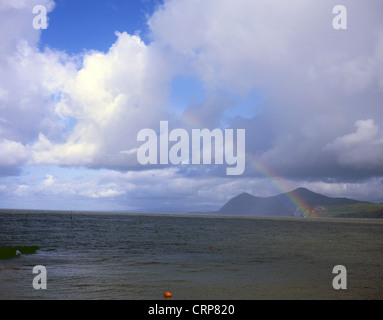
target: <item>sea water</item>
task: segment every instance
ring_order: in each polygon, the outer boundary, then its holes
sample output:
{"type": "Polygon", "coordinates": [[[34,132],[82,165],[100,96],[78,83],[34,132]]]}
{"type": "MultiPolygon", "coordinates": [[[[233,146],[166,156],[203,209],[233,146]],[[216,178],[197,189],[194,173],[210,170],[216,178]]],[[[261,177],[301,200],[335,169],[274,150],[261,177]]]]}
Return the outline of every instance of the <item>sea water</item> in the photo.
{"type": "Polygon", "coordinates": [[[0,246],[23,246],[36,245],[41,248],[34,254],[22,254],[15,258],[0,260],[0,299],[124,299],[131,300],[163,299],[164,291],[171,290],[174,300],[194,299],[199,300],[226,299],[242,300],[265,299],[383,299],[383,221],[373,220],[254,218],[204,216],[77,213],[37,213],[29,214],[1,213],[0,218],[0,246]],[[335,276],[332,272],[335,265],[343,265],[347,271],[347,290],[335,290],[332,283],[335,276]],[[33,268],[38,265],[45,266],[47,274],[47,290],[35,290],[32,284],[34,277],[33,268]]]}

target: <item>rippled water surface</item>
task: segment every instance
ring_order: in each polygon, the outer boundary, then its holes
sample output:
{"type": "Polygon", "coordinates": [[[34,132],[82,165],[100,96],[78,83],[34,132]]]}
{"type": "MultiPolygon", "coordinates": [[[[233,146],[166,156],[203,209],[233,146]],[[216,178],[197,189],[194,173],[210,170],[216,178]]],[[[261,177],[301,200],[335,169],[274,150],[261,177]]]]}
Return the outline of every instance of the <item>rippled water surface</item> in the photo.
{"type": "Polygon", "coordinates": [[[37,245],[41,248],[34,254],[23,254],[16,258],[0,260],[0,299],[163,299],[163,293],[169,286],[174,299],[370,299],[383,299],[383,223],[378,221],[344,220],[268,219],[144,215],[58,214],[47,213],[21,214],[4,214],[0,215],[0,246],[18,246],[37,245]],[[347,270],[347,290],[334,290],[332,285],[334,265],[344,265],[347,270]],[[44,265],[47,271],[47,290],[35,290],[31,284],[36,275],[31,272],[35,265],[44,265]]]}

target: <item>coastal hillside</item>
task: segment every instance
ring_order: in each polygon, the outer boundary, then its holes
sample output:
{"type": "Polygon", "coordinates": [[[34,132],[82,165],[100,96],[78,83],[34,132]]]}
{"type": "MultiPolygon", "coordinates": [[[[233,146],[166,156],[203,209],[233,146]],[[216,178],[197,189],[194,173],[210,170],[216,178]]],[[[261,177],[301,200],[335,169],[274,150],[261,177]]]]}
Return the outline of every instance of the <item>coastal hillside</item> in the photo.
{"type": "Polygon", "coordinates": [[[293,191],[270,197],[256,197],[244,192],[230,200],[216,213],[226,215],[263,216],[291,216],[330,217],[379,218],[383,218],[383,204],[379,204],[355,200],[347,198],[334,198],[322,195],[311,191],[305,188],[298,188],[293,191]]]}

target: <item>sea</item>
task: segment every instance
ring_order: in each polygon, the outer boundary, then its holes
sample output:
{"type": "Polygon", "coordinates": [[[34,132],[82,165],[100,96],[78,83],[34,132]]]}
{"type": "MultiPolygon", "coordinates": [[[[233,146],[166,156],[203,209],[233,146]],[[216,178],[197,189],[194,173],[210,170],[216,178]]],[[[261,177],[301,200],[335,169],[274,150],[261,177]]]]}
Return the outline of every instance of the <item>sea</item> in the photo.
{"type": "Polygon", "coordinates": [[[0,260],[0,300],[163,300],[165,291],[172,292],[172,300],[336,300],[383,299],[383,220],[296,218],[254,218],[248,217],[148,214],[46,212],[14,213],[2,212],[0,216],[0,247],[11,246],[40,246],[35,254],[22,254],[13,258],[0,260]],[[34,266],[44,266],[46,271],[46,289],[36,289],[33,284],[35,278],[43,275],[33,272],[34,266]],[[334,282],[339,282],[340,273],[334,272],[334,266],[344,266],[343,281],[347,288],[335,289],[334,282]]]}

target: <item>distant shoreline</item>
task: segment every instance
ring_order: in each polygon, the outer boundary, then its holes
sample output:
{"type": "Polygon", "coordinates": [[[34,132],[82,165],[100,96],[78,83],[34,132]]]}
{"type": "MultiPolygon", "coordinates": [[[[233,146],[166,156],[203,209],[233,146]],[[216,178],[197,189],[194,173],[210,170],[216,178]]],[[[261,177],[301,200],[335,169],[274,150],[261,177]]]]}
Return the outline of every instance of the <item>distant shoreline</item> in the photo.
{"type": "Polygon", "coordinates": [[[74,215],[94,215],[101,216],[99,215],[118,216],[143,216],[166,217],[179,217],[190,218],[197,217],[201,218],[240,219],[265,220],[297,221],[318,222],[330,222],[353,223],[372,223],[383,224],[383,219],[375,218],[354,218],[346,217],[348,218],[334,217],[300,217],[278,216],[261,216],[239,215],[212,214],[206,213],[193,214],[187,213],[150,213],[130,212],[108,211],[100,211],[56,210],[19,209],[0,209],[0,214],[51,214],[74,215]]]}

